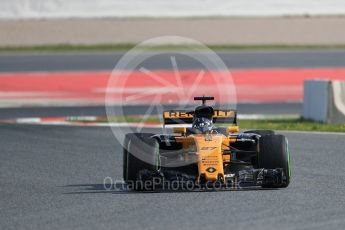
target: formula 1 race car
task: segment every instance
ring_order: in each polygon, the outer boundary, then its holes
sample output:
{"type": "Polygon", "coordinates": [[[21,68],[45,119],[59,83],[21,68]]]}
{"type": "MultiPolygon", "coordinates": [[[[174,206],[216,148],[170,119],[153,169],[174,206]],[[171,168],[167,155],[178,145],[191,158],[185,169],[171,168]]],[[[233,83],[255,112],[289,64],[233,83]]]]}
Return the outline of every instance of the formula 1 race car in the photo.
{"type": "Polygon", "coordinates": [[[194,97],[194,100],[202,100],[202,105],[196,107],[194,111],[165,111],[163,115],[165,125],[181,125],[181,127],[173,127],[173,134],[133,133],[127,134],[124,141],[123,177],[130,189],[139,190],[154,190],[164,188],[171,189],[172,187],[180,189],[189,188],[214,188],[238,188],[256,186],[267,188],[283,188],[288,186],[290,181],[290,157],[287,138],[282,135],[276,134],[271,130],[255,130],[240,132],[237,123],[237,112],[233,110],[214,109],[213,107],[206,105],[206,100],[214,100],[214,97],[194,97]],[[230,124],[226,127],[216,127],[214,123],[223,123],[230,124]],[[183,127],[182,124],[192,124],[191,128],[183,127]]]}

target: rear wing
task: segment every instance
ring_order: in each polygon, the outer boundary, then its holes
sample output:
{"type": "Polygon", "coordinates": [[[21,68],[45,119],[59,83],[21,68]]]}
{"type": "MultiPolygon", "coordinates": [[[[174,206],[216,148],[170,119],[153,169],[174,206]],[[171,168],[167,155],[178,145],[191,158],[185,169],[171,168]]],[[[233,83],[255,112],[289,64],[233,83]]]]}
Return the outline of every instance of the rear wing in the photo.
{"type": "MultiPolygon", "coordinates": [[[[172,110],[168,111],[164,111],[163,114],[164,125],[181,124],[192,124],[193,120],[193,112],[189,112],[182,110],[172,110]]],[[[213,122],[216,123],[224,123],[237,124],[237,111],[235,110],[227,110],[218,109],[214,110],[213,118],[213,122]]]]}

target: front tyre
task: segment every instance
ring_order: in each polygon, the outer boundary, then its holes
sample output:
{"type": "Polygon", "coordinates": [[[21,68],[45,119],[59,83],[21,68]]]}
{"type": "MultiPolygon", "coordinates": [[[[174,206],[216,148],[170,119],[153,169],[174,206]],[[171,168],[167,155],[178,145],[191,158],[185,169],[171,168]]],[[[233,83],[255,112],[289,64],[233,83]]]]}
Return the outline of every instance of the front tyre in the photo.
{"type": "MultiPolygon", "coordinates": [[[[147,133],[132,133],[126,135],[124,143],[123,154],[123,178],[126,183],[132,183],[133,185],[137,184],[139,177],[139,171],[150,170],[154,171],[158,169],[159,165],[159,146],[158,141],[154,138],[152,138],[153,134],[147,133]]],[[[140,190],[135,185],[134,187],[135,190],[140,190]]]]}
{"type": "Polygon", "coordinates": [[[267,184],[262,187],[268,188],[284,188],[288,186],[290,182],[291,171],[290,166],[290,156],[288,146],[288,142],[287,138],[283,135],[267,135],[263,136],[259,139],[258,168],[273,169],[282,168],[286,179],[281,185],[267,184]]]}

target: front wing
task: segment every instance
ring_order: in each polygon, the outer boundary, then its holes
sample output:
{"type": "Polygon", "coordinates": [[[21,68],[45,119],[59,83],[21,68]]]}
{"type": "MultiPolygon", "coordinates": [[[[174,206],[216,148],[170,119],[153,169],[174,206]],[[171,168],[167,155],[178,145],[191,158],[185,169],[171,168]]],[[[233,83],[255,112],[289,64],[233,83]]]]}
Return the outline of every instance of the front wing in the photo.
{"type": "Polygon", "coordinates": [[[262,187],[279,187],[285,183],[286,183],[287,178],[282,168],[275,169],[249,169],[241,170],[234,174],[225,175],[225,181],[205,182],[205,183],[197,181],[195,176],[189,175],[176,171],[172,171],[166,170],[162,172],[149,170],[141,170],[138,175],[138,180],[134,182],[136,187],[143,187],[139,190],[155,190],[159,189],[168,190],[178,190],[215,189],[238,189],[261,186],[262,187]]]}

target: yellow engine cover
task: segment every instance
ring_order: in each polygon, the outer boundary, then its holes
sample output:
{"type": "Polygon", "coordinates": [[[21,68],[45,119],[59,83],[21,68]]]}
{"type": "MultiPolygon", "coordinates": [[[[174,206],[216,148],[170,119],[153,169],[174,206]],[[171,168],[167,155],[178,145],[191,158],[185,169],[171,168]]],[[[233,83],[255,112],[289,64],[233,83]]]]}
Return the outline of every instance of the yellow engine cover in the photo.
{"type": "Polygon", "coordinates": [[[225,136],[220,134],[212,134],[208,135],[193,135],[197,149],[198,160],[199,178],[203,173],[205,176],[207,181],[215,181],[218,179],[218,175],[220,175],[224,178],[223,160],[222,151],[222,143],[225,136]]]}

